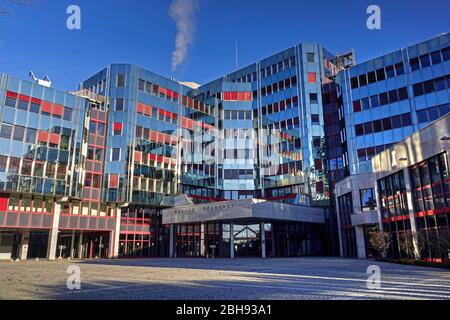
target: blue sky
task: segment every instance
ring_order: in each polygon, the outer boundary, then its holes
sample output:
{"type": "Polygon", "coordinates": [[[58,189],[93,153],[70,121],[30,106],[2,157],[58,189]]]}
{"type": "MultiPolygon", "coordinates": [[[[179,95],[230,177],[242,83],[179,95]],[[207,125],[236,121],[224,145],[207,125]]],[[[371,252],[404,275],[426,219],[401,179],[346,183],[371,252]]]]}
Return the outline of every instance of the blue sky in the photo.
{"type": "Polygon", "coordinates": [[[244,66],[301,42],[319,42],[332,52],[342,52],[352,48],[356,50],[358,61],[363,61],[432,37],[442,32],[450,32],[450,1],[446,0],[371,0],[327,0],[315,1],[293,0],[200,0],[197,15],[197,31],[187,59],[174,74],[171,69],[171,56],[174,49],[176,31],[174,22],[168,15],[170,0],[33,0],[33,6],[15,8],[14,14],[0,17],[0,71],[23,78],[27,77],[30,69],[40,76],[48,74],[56,88],[67,90],[76,88],[79,82],[100,70],[110,63],[133,63],[166,76],[175,76],[185,81],[207,82],[235,69],[235,41],[239,43],[240,65],[244,66]],[[66,28],[66,9],[71,4],[80,5],[82,16],[82,31],[71,31],[66,28]],[[370,4],[378,4],[382,10],[382,30],[368,30],[366,26],[367,15],[366,10],[370,4]]]}

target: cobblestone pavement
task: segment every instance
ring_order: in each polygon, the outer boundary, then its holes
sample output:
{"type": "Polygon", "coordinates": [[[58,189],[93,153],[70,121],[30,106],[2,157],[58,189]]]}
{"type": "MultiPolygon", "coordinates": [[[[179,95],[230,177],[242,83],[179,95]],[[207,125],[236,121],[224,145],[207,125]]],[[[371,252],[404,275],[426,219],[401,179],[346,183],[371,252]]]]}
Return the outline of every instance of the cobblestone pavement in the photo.
{"type": "Polygon", "coordinates": [[[37,262],[33,261],[21,262],[0,262],[0,299],[90,300],[121,299],[155,300],[178,299],[186,300],[209,299],[215,300],[234,299],[256,300],[265,299],[398,299],[450,299],[450,272],[446,270],[421,267],[405,266],[371,261],[324,258],[294,258],[292,259],[218,259],[214,260],[198,259],[176,259],[116,260],[37,262]],[[367,288],[367,268],[374,263],[381,268],[381,288],[373,290],[367,288]],[[81,290],[67,290],[67,270],[70,265],[77,265],[81,272],[81,290]]]}

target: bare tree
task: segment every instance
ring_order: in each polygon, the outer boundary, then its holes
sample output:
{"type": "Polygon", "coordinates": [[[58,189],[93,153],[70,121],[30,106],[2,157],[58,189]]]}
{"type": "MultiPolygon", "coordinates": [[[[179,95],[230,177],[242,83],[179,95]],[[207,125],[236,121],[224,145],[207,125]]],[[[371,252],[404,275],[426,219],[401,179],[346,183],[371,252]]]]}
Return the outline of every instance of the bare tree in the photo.
{"type": "Polygon", "coordinates": [[[392,235],[388,232],[379,231],[375,231],[370,234],[370,240],[369,240],[372,246],[378,253],[380,255],[384,258],[387,256],[387,252],[391,246],[392,244],[392,235]]]}
{"type": "Polygon", "coordinates": [[[398,238],[400,248],[402,255],[410,258],[414,258],[415,256],[414,251],[415,253],[414,244],[414,236],[415,234],[411,231],[404,231],[406,232],[399,233],[399,240],[398,238]]]}

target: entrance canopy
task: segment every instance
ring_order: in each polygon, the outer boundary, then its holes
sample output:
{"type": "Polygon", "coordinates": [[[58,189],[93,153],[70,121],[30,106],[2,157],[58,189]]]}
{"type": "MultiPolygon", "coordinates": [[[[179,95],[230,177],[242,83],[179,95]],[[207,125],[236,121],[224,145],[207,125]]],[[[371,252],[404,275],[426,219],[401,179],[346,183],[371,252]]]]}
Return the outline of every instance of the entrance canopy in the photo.
{"type": "Polygon", "coordinates": [[[235,222],[257,221],[266,222],[278,221],[291,222],[301,222],[323,224],[325,223],[325,211],[321,208],[293,205],[257,199],[249,199],[245,200],[239,200],[197,205],[186,205],[163,210],[162,212],[163,224],[178,224],[197,223],[226,221],[235,222]]]}

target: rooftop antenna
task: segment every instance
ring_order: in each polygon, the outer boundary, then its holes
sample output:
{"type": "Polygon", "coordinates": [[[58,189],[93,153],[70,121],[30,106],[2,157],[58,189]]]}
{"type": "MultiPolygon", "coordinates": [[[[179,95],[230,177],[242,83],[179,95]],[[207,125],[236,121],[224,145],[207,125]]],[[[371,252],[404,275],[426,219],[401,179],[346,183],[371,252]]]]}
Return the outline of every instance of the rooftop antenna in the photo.
{"type": "Polygon", "coordinates": [[[51,87],[52,82],[51,81],[47,75],[42,79],[37,78],[34,74],[33,71],[30,71],[29,76],[36,82],[40,85],[47,87],[51,87]]]}

